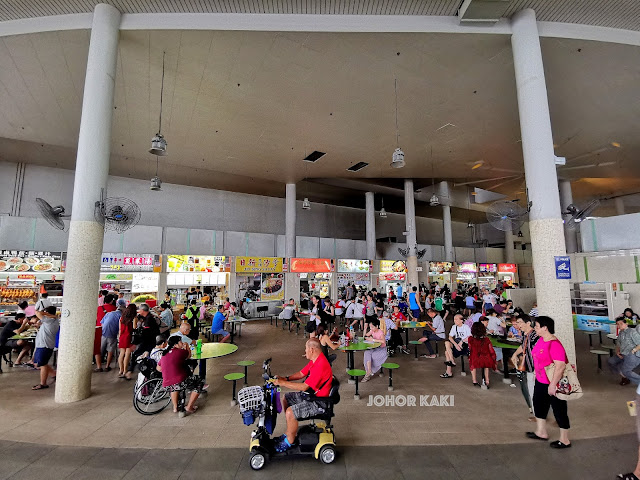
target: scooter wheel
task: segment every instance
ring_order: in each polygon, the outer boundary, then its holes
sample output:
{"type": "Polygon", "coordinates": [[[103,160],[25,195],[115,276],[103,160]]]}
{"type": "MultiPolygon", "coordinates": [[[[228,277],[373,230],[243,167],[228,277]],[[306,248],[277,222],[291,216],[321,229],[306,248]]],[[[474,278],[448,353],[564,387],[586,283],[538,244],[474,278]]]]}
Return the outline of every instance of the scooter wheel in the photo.
{"type": "Polygon", "coordinates": [[[266,459],[263,453],[258,451],[252,453],[249,460],[250,466],[253,470],[260,470],[264,467],[266,463],[266,459]]]}
{"type": "Polygon", "coordinates": [[[333,463],[336,457],[336,453],[335,449],[333,445],[326,445],[321,448],[318,459],[319,458],[321,462],[325,464],[329,464],[333,463]]]}

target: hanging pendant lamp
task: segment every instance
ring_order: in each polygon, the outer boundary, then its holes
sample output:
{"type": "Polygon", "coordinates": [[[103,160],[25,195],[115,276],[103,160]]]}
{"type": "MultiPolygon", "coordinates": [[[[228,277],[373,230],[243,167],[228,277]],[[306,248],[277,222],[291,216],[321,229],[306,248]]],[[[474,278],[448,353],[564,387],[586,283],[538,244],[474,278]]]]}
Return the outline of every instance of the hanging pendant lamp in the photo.
{"type": "Polygon", "coordinates": [[[396,135],[396,144],[397,146],[392,155],[392,160],[390,166],[393,168],[401,168],[405,166],[404,153],[401,149],[399,145],[399,138],[398,115],[397,88],[397,79],[394,80],[395,102],[395,113],[396,135]]]}
{"type": "Polygon", "coordinates": [[[157,156],[167,156],[167,143],[162,134],[161,133],[162,119],[163,97],[164,82],[165,70],[165,52],[163,52],[162,76],[161,85],[160,105],[159,124],[158,132],[152,139],[152,145],[148,152],[157,156]]]}

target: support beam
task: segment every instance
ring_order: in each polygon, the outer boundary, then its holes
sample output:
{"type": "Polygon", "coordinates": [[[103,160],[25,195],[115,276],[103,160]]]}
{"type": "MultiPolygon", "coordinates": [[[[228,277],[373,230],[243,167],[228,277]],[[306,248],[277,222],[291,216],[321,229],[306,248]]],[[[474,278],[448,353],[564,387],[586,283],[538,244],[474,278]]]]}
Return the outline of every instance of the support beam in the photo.
{"type": "MultiPolygon", "coordinates": [[[[573,202],[571,184],[569,180],[559,180],[559,187],[560,201],[561,211],[563,212],[567,211],[568,206],[574,203],[573,202]]],[[[575,253],[578,251],[577,242],[577,230],[569,228],[565,223],[564,227],[565,243],[567,253],[575,253]]],[[[564,218],[568,219],[569,215],[564,218]]]]}
{"type": "Polygon", "coordinates": [[[515,260],[514,241],[515,237],[512,230],[509,229],[505,231],[505,263],[514,264],[516,263],[515,260]]]}
{"type": "Polygon", "coordinates": [[[286,209],[285,216],[286,214],[285,223],[285,257],[290,258],[296,257],[296,184],[287,183],[286,186],[286,209]]]}
{"type": "Polygon", "coordinates": [[[443,222],[444,244],[444,260],[448,262],[455,262],[455,256],[452,237],[451,209],[449,205],[443,205],[443,222]]]}
{"type": "Polygon", "coordinates": [[[566,255],[563,224],[561,216],[559,195],[544,69],[535,12],[531,9],[523,9],[512,17],[512,45],[525,173],[529,197],[532,204],[529,219],[538,310],[540,314],[552,317],[555,321],[555,334],[562,341],[571,362],[575,363],[575,346],[569,287],[569,280],[556,280],[554,256],[566,255]]]}
{"type": "Polygon", "coordinates": [[[376,256],[376,241],[375,218],[374,192],[365,192],[366,210],[366,243],[367,259],[371,260],[375,260],[376,256]]]}
{"type": "Polygon", "coordinates": [[[414,190],[413,181],[409,179],[405,179],[404,184],[405,208],[405,222],[407,234],[406,241],[408,251],[407,262],[407,291],[410,291],[409,286],[418,286],[418,275],[417,268],[418,266],[416,252],[417,248],[416,231],[415,208],[414,190]]]}
{"type": "Polygon", "coordinates": [[[616,215],[623,215],[625,214],[625,210],[624,199],[623,197],[616,197],[614,200],[616,211],[616,215]]]}
{"type": "Polygon", "coordinates": [[[106,189],[109,167],[112,119],[120,20],[122,15],[115,7],[99,3],[94,10],[87,64],[74,184],[72,211],[69,233],[64,295],[62,309],[55,401],[61,403],[68,403],[82,400],[90,396],[91,384],[91,361],[93,350],[97,304],[97,286],[99,282],[100,262],[103,244],[104,227],[94,219],[95,202],[99,200],[102,189],[106,189]]]}

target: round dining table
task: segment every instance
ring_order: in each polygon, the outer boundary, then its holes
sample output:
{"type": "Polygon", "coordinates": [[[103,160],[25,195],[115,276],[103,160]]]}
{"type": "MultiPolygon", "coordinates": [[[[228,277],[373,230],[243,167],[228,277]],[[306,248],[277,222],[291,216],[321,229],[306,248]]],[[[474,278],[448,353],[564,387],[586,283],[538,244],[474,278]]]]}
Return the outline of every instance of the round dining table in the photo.
{"type": "MultiPolygon", "coordinates": [[[[346,371],[353,370],[355,362],[354,356],[354,352],[359,351],[365,351],[369,349],[377,348],[381,346],[381,342],[367,342],[363,341],[361,336],[359,341],[350,343],[348,347],[338,347],[339,350],[346,352],[347,356],[347,364],[346,371]]],[[[350,377],[347,383],[355,383],[355,377],[350,377]]]]}
{"type": "Polygon", "coordinates": [[[222,357],[233,353],[239,349],[237,345],[226,343],[211,342],[202,344],[202,348],[200,353],[192,352],[191,359],[199,360],[199,376],[204,380],[206,380],[206,359],[222,357]]]}

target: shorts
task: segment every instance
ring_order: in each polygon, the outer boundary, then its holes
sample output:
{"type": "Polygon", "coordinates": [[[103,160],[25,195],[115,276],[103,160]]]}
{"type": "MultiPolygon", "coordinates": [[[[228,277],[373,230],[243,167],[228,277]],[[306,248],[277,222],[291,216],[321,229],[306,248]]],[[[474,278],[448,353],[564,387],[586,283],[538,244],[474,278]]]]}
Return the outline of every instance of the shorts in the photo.
{"type": "Polygon", "coordinates": [[[18,348],[18,343],[17,345],[18,340],[7,340],[5,347],[6,351],[12,350],[18,348]]]}
{"type": "Polygon", "coordinates": [[[452,345],[452,353],[454,358],[457,358],[464,355],[468,357],[469,355],[468,345],[464,344],[466,345],[461,349],[463,350],[459,350],[452,345]]]}
{"type": "Polygon", "coordinates": [[[411,309],[411,313],[414,318],[419,319],[421,313],[419,309],[411,309]]]}
{"type": "Polygon", "coordinates": [[[48,364],[50,360],[53,353],[53,349],[47,348],[36,348],[33,358],[33,363],[38,366],[43,366],[48,364]]]}
{"type": "Polygon", "coordinates": [[[184,381],[177,384],[172,385],[168,387],[172,392],[177,392],[185,390],[190,391],[195,391],[201,394],[204,386],[204,380],[197,376],[192,376],[187,377],[184,381]]]}
{"type": "Polygon", "coordinates": [[[101,354],[103,355],[105,352],[116,353],[117,349],[117,340],[116,338],[112,338],[104,337],[104,335],[101,339],[101,354]]]}
{"type": "Polygon", "coordinates": [[[292,409],[292,411],[297,420],[304,420],[321,414],[326,411],[317,404],[317,403],[310,399],[309,395],[303,392],[292,392],[284,394],[287,403],[292,409]]]}
{"type": "Polygon", "coordinates": [[[223,329],[221,329],[214,332],[212,330],[212,334],[217,335],[221,335],[225,337],[230,335],[230,333],[223,329]]]}

